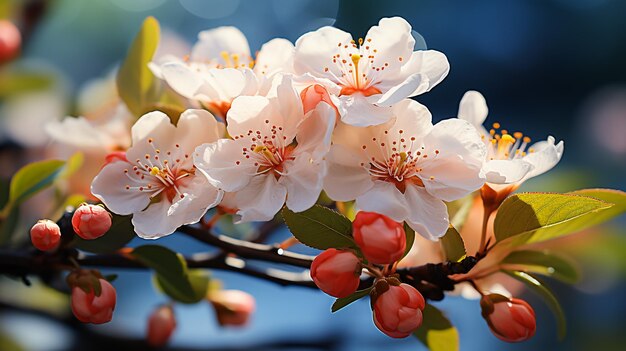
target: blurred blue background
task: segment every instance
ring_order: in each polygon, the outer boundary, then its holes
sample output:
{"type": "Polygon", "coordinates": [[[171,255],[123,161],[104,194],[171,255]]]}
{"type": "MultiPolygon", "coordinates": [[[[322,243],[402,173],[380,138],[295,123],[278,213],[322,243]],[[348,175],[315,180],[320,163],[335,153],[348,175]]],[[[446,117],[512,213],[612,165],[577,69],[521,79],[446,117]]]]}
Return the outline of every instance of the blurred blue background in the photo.
{"type": "MultiPolygon", "coordinates": [[[[52,72],[60,81],[57,92],[65,103],[89,80],[107,75],[121,60],[145,16],[156,16],[167,36],[183,51],[190,49],[199,31],[223,25],[235,25],[245,33],[253,52],[268,40],[278,36],[294,41],[302,34],[324,25],[333,25],[360,37],[382,17],[399,15],[407,19],[424,39],[427,47],[445,52],[451,64],[450,74],[438,87],[417,99],[429,107],[436,120],[455,116],[460,98],[466,90],[478,90],[486,96],[490,111],[488,122],[498,121],[509,130],[519,130],[537,140],[550,135],[566,141],[563,161],[553,172],[528,183],[525,190],[564,191],[587,187],[626,188],[626,2],[615,0],[489,0],[468,2],[439,0],[386,1],[290,0],[245,1],[241,0],[60,0],[39,2],[40,19],[25,34],[22,57],[16,64],[52,72]]],[[[223,281],[226,287],[248,291],[257,298],[257,312],[246,329],[221,329],[217,324],[209,305],[176,306],[178,326],[170,347],[184,349],[245,350],[423,350],[415,339],[393,340],[379,333],[373,325],[368,302],[359,302],[335,314],[330,313],[331,298],[317,291],[294,287],[286,288],[251,278],[216,271],[212,274],[223,281]]],[[[494,338],[480,316],[479,303],[452,296],[435,305],[446,312],[460,331],[462,350],[622,350],[626,349],[623,257],[605,288],[593,295],[556,283],[551,284],[562,301],[570,324],[567,338],[560,343],[556,338],[554,319],[544,304],[532,294],[527,297],[538,313],[538,334],[528,343],[509,345],[494,338]]],[[[113,323],[92,328],[96,334],[138,339],[143,336],[147,316],[155,306],[168,300],[153,290],[150,274],[136,271],[122,272],[115,284],[120,294],[113,323]]],[[[104,338],[91,345],[70,329],[41,316],[0,309],[0,331],[28,350],[66,350],[77,340],[88,349],[105,349],[104,338]]],[[[158,242],[186,253],[209,249],[184,237],[174,236],[158,242]]],[[[7,126],[0,134],[4,146],[17,137],[7,126]]],[[[65,104],[59,117],[73,112],[74,106],[65,104]]],[[[278,241],[288,236],[284,231],[269,240],[278,241]]]]}

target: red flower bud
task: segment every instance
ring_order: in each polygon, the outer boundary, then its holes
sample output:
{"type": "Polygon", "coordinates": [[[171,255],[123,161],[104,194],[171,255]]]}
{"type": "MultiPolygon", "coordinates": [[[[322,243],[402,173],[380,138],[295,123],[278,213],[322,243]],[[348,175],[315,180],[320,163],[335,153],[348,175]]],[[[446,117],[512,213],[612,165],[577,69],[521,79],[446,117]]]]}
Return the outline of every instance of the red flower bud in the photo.
{"type": "Polygon", "coordinates": [[[353,236],[357,244],[361,249],[366,259],[372,263],[379,264],[390,264],[401,259],[403,257],[406,247],[406,236],[403,225],[382,214],[361,211],[357,214],[353,224],[353,236]]]}
{"type": "Polygon", "coordinates": [[[314,109],[320,102],[324,102],[334,108],[337,113],[337,109],[333,103],[327,90],[322,86],[318,84],[314,84],[304,89],[300,94],[302,102],[304,113],[305,114],[314,109]]]}
{"type": "Polygon", "coordinates": [[[339,298],[348,296],[356,291],[360,282],[361,265],[360,261],[353,252],[331,248],[324,251],[313,260],[310,271],[311,277],[317,286],[328,295],[339,298]]]}
{"type": "Polygon", "coordinates": [[[109,282],[104,279],[99,279],[101,287],[101,292],[100,296],[96,296],[92,288],[88,294],[78,286],[72,286],[71,305],[73,313],[77,319],[84,323],[89,323],[100,324],[109,322],[112,318],[112,314],[116,303],[116,290],[109,282]]]}
{"type": "Polygon", "coordinates": [[[165,345],[169,340],[176,327],[176,322],[173,310],[170,306],[162,306],[153,311],[149,318],[147,330],[147,340],[149,344],[155,347],[160,347],[165,345]]]}
{"type": "Polygon", "coordinates": [[[425,307],[425,301],[420,292],[410,285],[402,283],[396,286],[390,278],[388,289],[382,292],[377,293],[373,305],[373,317],[375,325],[385,334],[394,338],[403,338],[408,336],[416,329],[421,326],[423,317],[422,312],[425,307]]]}
{"type": "Polygon", "coordinates": [[[15,25],[11,22],[6,20],[0,20],[0,64],[10,61],[18,55],[20,51],[21,43],[21,35],[19,31],[15,25]]]}
{"type": "Polygon", "coordinates": [[[536,320],[534,311],[528,303],[522,300],[514,298],[509,298],[498,294],[484,295],[480,301],[483,317],[487,322],[493,334],[500,339],[507,342],[520,342],[529,339],[534,335],[536,328],[536,320]]]}
{"type": "Polygon", "coordinates": [[[219,290],[221,291],[211,293],[208,298],[214,307],[215,309],[218,322],[221,326],[243,326],[248,322],[255,309],[255,301],[253,296],[245,292],[237,290],[219,290]]]}
{"type": "Polygon", "coordinates": [[[40,220],[32,227],[30,231],[31,241],[34,247],[42,251],[49,251],[53,250],[57,248],[60,242],[61,236],[60,227],[54,222],[50,220],[46,219],[44,220],[40,220]]]}
{"type": "Polygon", "coordinates": [[[111,215],[101,206],[88,204],[84,204],[79,206],[74,213],[72,219],[72,226],[77,235],[86,240],[92,240],[102,236],[110,229],[112,223],[111,220],[111,215]]]}

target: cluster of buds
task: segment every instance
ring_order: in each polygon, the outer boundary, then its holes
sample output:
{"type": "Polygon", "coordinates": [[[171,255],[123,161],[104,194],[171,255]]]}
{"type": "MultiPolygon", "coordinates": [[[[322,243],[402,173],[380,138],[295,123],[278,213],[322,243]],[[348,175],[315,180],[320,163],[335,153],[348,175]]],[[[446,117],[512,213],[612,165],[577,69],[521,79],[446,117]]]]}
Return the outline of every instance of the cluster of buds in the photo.
{"type": "Polygon", "coordinates": [[[375,270],[378,275],[370,294],[373,312],[374,323],[382,332],[391,337],[398,338],[403,338],[408,336],[422,324],[422,312],[425,306],[425,301],[420,292],[410,285],[401,283],[394,274],[394,268],[380,270],[373,265],[393,266],[403,257],[406,250],[406,235],[403,225],[386,216],[377,213],[367,212],[358,212],[353,223],[353,237],[362,254],[362,259],[353,250],[327,249],[315,258],[311,267],[311,276],[316,285],[327,294],[338,298],[347,297],[356,291],[360,283],[361,272],[364,267],[375,270]]]}
{"type": "MultiPolygon", "coordinates": [[[[104,235],[111,228],[112,222],[112,215],[102,206],[82,203],[75,211],[72,217],[71,222],[74,232],[83,239],[88,240],[96,239],[104,235]]],[[[30,235],[31,241],[34,247],[42,251],[54,251],[59,247],[61,240],[61,229],[57,223],[48,219],[41,219],[30,229],[30,235]]]]}
{"type": "Polygon", "coordinates": [[[116,290],[107,280],[103,278],[99,272],[94,270],[76,270],[67,276],[67,282],[71,289],[71,308],[73,313],[77,319],[84,323],[102,324],[111,321],[116,302],[116,290]]]}

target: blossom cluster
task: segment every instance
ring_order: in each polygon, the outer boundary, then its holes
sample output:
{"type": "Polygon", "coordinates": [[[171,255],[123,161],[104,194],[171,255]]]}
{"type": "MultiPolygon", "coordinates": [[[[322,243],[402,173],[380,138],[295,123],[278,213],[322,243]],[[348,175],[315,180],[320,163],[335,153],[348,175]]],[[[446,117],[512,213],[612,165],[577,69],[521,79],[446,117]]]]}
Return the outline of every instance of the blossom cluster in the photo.
{"type": "Polygon", "coordinates": [[[316,203],[322,191],[335,201],[356,201],[356,209],[383,214],[399,222],[405,222],[425,239],[436,240],[444,235],[449,225],[446,202],[462,198],[487,184],[496,191],[506,189],[509,193],[525,180],[549,170],[560,160],[564,145],[552,138],[530,145],[530,139],[518,132],[510,133],[496,123],[488,130],[482,126],[487,114],[487,106],[481,93],[468,91],[460,102],[458,116],[433,124],[429,109],[411,98],[429,91],[447,76],[450,64],[444,54],[434,50],[416,50],[410,24],[400,17],[384,18],[362,38],[355,39],[348,33],[333,27],[324,27],[301,36],[294,44],[284,39],[272,39],[253,55],[244,35],[235,27],[222,27],[201,32],[188,58],[165,56],[154,60],[149,66],[153,73],[187,101],[188,108],[174,123],[165,113],[154,111],[141,116],[128,131],[119,132],[120,119],[115,119],[116,127],[96,125],[84,119],[67,119],[47,128],[62,141],[72,130],[74,144],[107,144],[112,155],[91,184],[91,192],[117,215],[132,215],[136,233],[142,238],[155,239],[172,233],[182,225],[198,222],[210,208],[217,207],[234,214],[237,222],[269,221],[285,206],[295,212],[305,211],[316,203]]]}

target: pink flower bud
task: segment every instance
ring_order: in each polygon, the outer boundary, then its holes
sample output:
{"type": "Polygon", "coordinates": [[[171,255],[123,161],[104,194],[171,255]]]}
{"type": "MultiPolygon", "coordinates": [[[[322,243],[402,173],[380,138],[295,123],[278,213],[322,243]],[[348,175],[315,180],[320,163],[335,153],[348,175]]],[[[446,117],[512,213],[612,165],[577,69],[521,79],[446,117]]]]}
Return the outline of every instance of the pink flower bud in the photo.
{"type": "Polygon", "coordinates": [[[327,90],[322,86],[318,84],[314,84],[304,89],[300,94],[303,106],[304,113],[305,115],[310,111],[316,108],[316,107],[320,102],[324,102],[334,108],[337,113],[337,109],[333,103],[327,90]]]}
{"type": "Polygon", "coordinates": [[[77,319],[84,323],[89,323],[100,324],[109,322],[112,318],[112,314],[116,303],[116,290],[109,282],[104,279],[99,279],[101,287],[101,292],[100,296],[96,296],[92,288],[88,294],[78,286],[72,287],[71,306],[73,313],[77,319]]]}
{"type": "Polygon", "coordinates": [[[514,298],[509,298],[498,294],[484,295],[480,301],[483,317],[487,322],[493,334],[500,339],[507,342],[519,342],[524,341],[530,338],[534,335],[536,328],[536,320],[534,311],[528,303],[522,300],[514,298]]]}
{"type": "Polygon", "coordinates": [[[310,271],[311,277],[317,286],[328,295],[339,298],[348,296],[356,291],[360,283],[361,265],[360,261],[353,252],[331,248],[324,251],[313,260],[310,271]]]}
{"type": "Polygon", "coordinates": [[[147,340],[149,344],[155,347],[161,347],[167,343],[176,327],[176,322],[173,310],[170,306],[162,306],[153,311],[149,318],[147,330],[147,340]]]}
{"type": "Polygon", "coordinates": [[[0,64],[11,60],[19,54],[21,45],[21,35],[19,31],[15,25],[11,22],[6,20],[0,20],[0,64]]]}
{"type": "Polygon", "coordinates": [[[255,302],[254,297],[247,293],[239,290],[219,290],[221,291],[211,293],[208,298],[214,307],[215,309],[218,322],[221,326],[243,326],[248,322],[255,309],[255,302]]]}
{"type": "Polygon", "coordinates": [[[92,240],[102,236],[110,229],[112,223],[110,214],[101,206],[88,204],[84,204],[79,206],[74,213],[72,219],[72,226],[77,235],[86,240],[92,240]]]}
{"type": "Polygon", "coordinates": [[[391,278],[386,281],[381,280],[376,283],[375,288],[376,292],[372,294],[373,302],[373,317],[375,325],[385,334],[394,338],[403,338],[408,336],[415,330],[421,326],[423,317],[422,312],[425,307],[425,301],[421,293],[411,286],[407,284],[401,283],[395,278],[391,278]]]}
{"type": "Polygon", "coordinates": [[[61,236],[60,227],[54,222],[45,218],[44,220],[40,220],[31,228],[30,233],[31,241],[34,247],[42,251],[49,251],[53,250],[57,248],[60,242],[61,236]]]}
{"type": "Polygon", "coordinates": [[[390,264],[401,259],[403,257],[406,247],[406,235],[402,224],[394,221],[389,217],[377,213],[360,211],[353,222],[353,236],[357,244],[361,249],[366,259],[372,263],[379,264],[390,264]]]}

